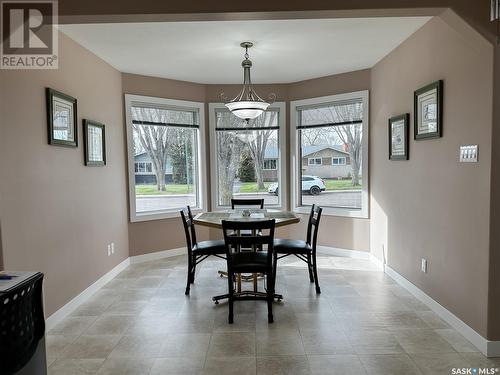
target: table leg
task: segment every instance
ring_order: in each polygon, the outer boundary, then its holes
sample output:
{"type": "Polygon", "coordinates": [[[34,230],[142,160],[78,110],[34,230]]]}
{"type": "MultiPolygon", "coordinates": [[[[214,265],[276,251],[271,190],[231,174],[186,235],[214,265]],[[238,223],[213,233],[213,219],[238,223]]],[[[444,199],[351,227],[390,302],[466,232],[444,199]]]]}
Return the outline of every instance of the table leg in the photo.
{"type": "Polygon", "coordinates": [[[254,273],[253,276],[253,282],[254,292],[257,292],[257,286],[258,288],[257,281],[257,275],[258,277],[257,273],[254,273]]]}

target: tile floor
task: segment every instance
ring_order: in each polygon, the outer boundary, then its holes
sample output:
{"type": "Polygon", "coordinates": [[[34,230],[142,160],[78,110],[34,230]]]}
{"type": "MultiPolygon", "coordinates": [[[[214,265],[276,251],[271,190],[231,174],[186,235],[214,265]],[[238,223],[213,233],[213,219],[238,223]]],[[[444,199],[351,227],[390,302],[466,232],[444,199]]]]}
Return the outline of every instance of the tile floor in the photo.
{"type": "Polygon", "coordinates": [[[306,269],[300,261],[284,259],[278,267],[277,291],[285,295],[284,301],[274,305],[275,324],[268,324],[265,302],[235,302],[235,324],[227,325],[227,304],[214,305],[210,297],[225,292],[227,280],[218,277],[216,270],[225,268],[224,261],[208,260],[201,264],[190,297],[184,297],[186,273],[185,257],[175,257],[139,264],[131,265],[47,334],[47,348],[50,375],[173,374],[369,374],[452,374],[452,368],[475,367],[500,368],[500,359],[487,359],[466,340],[431,311],[368,261],[326,256],[321,256],[319,274],[322,291],[320,296],[315,294],[314,284],[309,283],[306,269]]]}

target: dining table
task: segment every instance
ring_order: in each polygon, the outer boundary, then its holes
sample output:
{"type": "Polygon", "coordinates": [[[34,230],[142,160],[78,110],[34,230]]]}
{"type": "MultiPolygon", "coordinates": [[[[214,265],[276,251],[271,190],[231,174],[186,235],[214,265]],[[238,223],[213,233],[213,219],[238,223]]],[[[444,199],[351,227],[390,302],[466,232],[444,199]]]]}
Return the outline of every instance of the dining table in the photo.
{"type": "MultiPolygon", "coordinates": [[[[239,208],[237,209],[230,209],[218,211],[207,212],[203,212],[196,215],[193,220],[195,224],[202,226],[213,228],[222,229],[222,221],[226,220],[248,222],[252,222],[275,219],[275,227],[281,227],[294,224],[300,222],[300,218],[294,213],[290,211],[275,209],[248,208],[244,209],[239,208]]],[[[234,294],[241,298],[252,299],[266,299],[268,295],[264,292],[258,291],[257,286],[257,281],[258,275],[254,274],[249,276],[239,275],[237,282],[237,292],[234,294]],[[253,290],[242,290],[241,285],[242,280],[244,281],[253,280],[253,290]]],[[[216,304],[221,300],[226,299],[230,296],[227,294],[212,297],[216,304]]],[[[280,294],[275,294],[274,298],[281,302],[284,297],[280,294]]],[[[225,271],[218,271],[221,276],[227,275],[225,271]]]]}

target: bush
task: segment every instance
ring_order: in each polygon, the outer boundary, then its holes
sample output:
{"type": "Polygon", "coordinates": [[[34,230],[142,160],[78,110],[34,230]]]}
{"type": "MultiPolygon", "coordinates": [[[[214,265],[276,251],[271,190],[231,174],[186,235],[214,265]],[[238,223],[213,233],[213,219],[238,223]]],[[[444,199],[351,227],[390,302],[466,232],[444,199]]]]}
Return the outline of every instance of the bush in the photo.
{"type": "Polygon", "coordinates": [[[238,175],[240,179],[241,182],[254,182],[256,181],[255,170],[255,164],[249,152],[244,152],[241,157],[240,165],[238,171],[238,175]]]}

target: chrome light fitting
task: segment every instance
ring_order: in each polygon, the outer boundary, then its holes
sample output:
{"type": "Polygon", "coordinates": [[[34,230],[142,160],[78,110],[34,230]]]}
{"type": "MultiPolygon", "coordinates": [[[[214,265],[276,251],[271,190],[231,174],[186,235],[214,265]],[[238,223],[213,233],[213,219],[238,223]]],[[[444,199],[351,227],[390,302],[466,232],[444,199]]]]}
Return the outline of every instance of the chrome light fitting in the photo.
{"type": "Polygon", "coordinates": [[[251,83],[250,70],[252,66],[252,62],[249,60],[248,49],[253,46],[253,42],[243,42],[239,45],[245,49],[245,58],[242,62],[242,66],[244,71],[244,78],[243,87],[239,93],[234,99],[230,100],[227,97],[222,91],[220,94],[220,99],[224,102],[226,107],[236,116],[245,120],[248,122],[250,119],[254,119],[261,115],[276,99],[276,94],[272,93],[268,95],[267,101],[261,98],[254,90],[251,83]]]}

